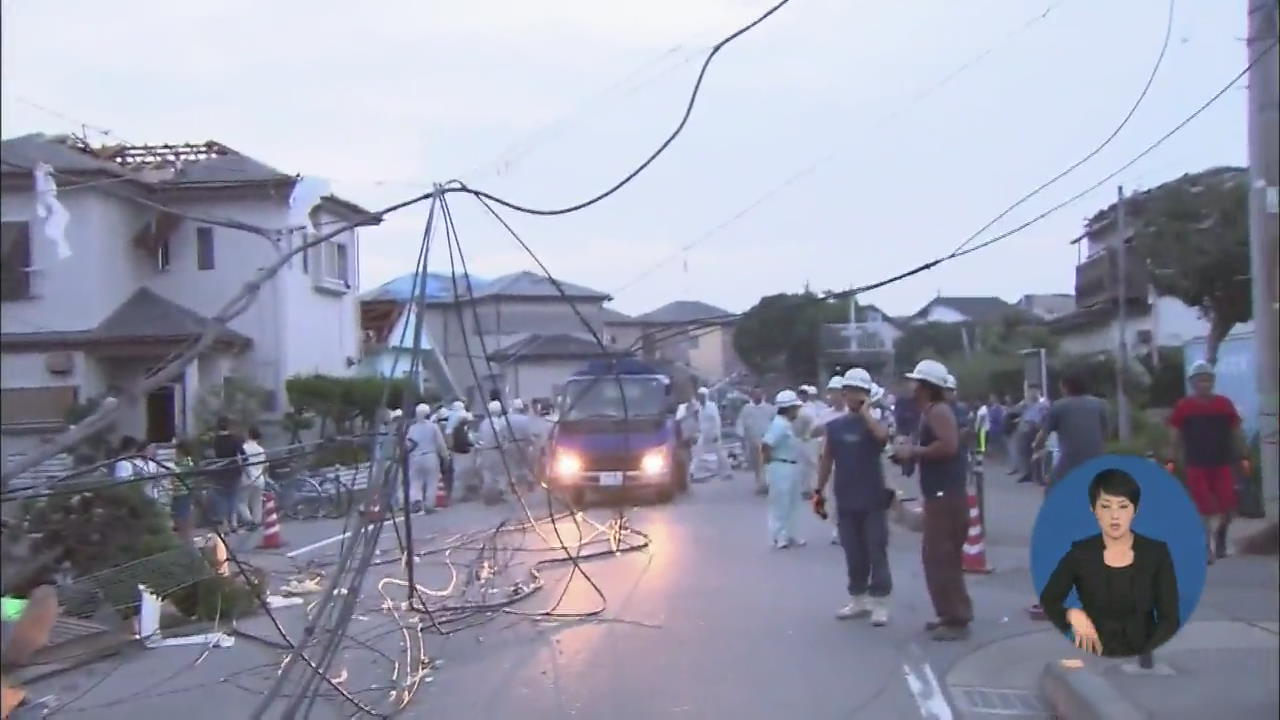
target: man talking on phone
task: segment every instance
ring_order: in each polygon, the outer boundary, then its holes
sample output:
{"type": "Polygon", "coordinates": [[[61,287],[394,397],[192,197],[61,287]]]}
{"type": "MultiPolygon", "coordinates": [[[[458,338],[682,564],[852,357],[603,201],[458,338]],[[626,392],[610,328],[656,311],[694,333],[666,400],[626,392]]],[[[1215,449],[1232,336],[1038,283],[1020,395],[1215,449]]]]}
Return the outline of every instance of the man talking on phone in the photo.
{"type": "Polygon", "coordinates": [[[847,566],[849,603],[836,614],[838,619],[851,619],[869,616],[871,624],[878,627],[886,625],[889,618],[889,598],[893,585],[887,554],[888,532],[888,512],[892,497],[886,486],[881,459],[890,436],[868,398],[874,386],[868,371],[854,367],[845,374],[843,389],[848,412],[826,424],[826,440],[819,463],[817,489],[813,499],[814,511],[821,516],[826,517],[824,490],[834,470],[834,493],[836,504],[836,523],[847,566]]]}

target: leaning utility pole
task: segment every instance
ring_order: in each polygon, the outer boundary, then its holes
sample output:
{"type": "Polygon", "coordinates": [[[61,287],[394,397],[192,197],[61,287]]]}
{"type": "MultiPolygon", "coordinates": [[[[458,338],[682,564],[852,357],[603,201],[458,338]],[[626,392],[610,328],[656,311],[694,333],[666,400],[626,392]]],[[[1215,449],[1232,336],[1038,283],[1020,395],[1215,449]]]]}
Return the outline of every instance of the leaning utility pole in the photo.
{"type": "Polygon", "coordinates": [[[1119,440],[1126,444],[1131,438],[1131,421],[1125,383],[1127,366],[1129,359],[1127,336],[1127,274],[1126,259],[1129,230],[1125,210],[1125,202],[1124,190],[1122,186],[1117,189],[1116,218],[1116,242],[1114,250],[1116,254],[1118,307],[1117,323],[1118,327],[1118,345],[1115,365],[1116,373],[1117,411],[1119,440]]]}
{"type": "Polygon", "coordinates": [[[1247,49],[1250,66],[1248,78],[1248,131],[1250,174],[1249,217],[1253,313],[1255,327],[1257,388],[1259,400],[1259,433],[1261,452],[1262,492],[1264,505],[1274,505],[1280,492],[1278,481],[1277,409],[1278,405],[1277,319],[1280,303],[1278,290],[1277,249],[1280,238],[1280,200],[1277,196],[1280,185],[1280,85],[1280,53],[1276,46],[1278,23],[1277,0],[1248,0],[1248,26],[1247,49]]]}

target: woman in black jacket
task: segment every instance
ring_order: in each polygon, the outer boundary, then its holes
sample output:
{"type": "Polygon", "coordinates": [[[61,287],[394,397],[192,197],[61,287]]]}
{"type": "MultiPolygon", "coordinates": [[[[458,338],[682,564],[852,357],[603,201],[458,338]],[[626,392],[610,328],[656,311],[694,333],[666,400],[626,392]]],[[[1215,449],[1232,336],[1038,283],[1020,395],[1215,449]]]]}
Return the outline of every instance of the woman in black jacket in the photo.
{"type": "Polygon", "coordinates": [[[1074,543],[1061,560],[1041,593],[1040,600],[1046,616],[1063,632],[1071,631],[1077,648],[1106,657],[1127,657],[1149,653],[1169,639],[1180,626],[1177,580],[1172,559],[1166,543],[1133,532],[1131,527],[1142,493],[1135,479],[1121,470],[1102,470],[1089,486],[1090,505],[1102,532],[1074,543]],[[1076,589],[1082,609],[1063,606],[1071,590],[1076,589]]]}

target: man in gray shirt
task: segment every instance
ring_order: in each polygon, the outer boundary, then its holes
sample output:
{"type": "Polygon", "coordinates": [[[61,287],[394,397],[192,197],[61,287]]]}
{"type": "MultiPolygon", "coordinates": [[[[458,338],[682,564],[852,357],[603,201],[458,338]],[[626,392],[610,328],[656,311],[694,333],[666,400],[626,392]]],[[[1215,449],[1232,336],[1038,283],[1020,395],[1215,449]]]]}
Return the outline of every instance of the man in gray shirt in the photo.
{"type": "Polygon", "coordinates": [[[1041,396],[1041,387],[1036,384],[1028,384],[1025,399],[1015,410],[1019,415],[1017,427],[1013,440],[1015,465],[1010,474],[1020,475],[1019,483],[1034,482],[1044,483],[1044,477],[1036,477],[1035,466],[1033,461],[1034,441],[1038,432],[1042,429],[1050,406],[1041,396]]]}
{"type": "Polygon", "coordinates": [[[1052,404],[1046,418],[1035,440],[1036,452],[1042,451],[1050,433],[1057,432],[1059,455],[1051,473],[1048,489],[1081,464],[1104,453],[1108,432],[1108,406],[1106,402],[1087,393],[1083,380],[1078,375],[1066,375],[1059,381],[1063,396],[1052,404]]]}

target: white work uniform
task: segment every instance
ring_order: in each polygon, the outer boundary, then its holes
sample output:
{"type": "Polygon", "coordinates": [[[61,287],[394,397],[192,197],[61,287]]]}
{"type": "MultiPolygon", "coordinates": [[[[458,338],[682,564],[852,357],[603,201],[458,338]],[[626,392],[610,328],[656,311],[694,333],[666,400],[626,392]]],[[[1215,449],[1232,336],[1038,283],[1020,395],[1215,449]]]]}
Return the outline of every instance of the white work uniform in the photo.
{"type": "Polygon", "coordinates": [[[715,403],[707,399],[699,409],[698,420],[699,435],[693,459],[695,470],[692,474],[696,477],[715,475],[730,477],[730,469],[727,454],[721,441],[722,437],[721,418],[715,403]],[[709,469],[705,468],[709,457],[714,457],[715,466],[709,469]]]}
{"type": "Polygon", "coordinates": [[[811,400],[804,403],[800,408],[794,423],[794,429],[798,445],[799,477],[796,491],[802,494],[814,488],[816,482],[818,455],[821,444],[821,439],[811,438],[811,432],[819,424],[819,404],[811,400]]]}
{"type": "Polygon", "coordinates": [[[508,485],[507,467],[503,460],[510,444],[510,434],[505,420],[501,414],[479,419],[476,433],[477,445],[474,453],[477,457],[477,464],[481,477],[482,491],[488,493],[501,493],[508,485]]]}
{"type": "Polygon", "coordinates": [[[434,506],[442,476],[442,463],[448,459],[449,452],[443,432],[437,423],[429,419],[423,419],[412,423],[406,430],[407,451],[409,456],[409,499],[411,504],[422,503],[429,507],[434,506]]]}
{"type": "Polygon", "coordinates": [[[770,542],[775,546],[784,546],[797,541],[794,527],[796,510],[800,500],[800,469],[799,460],[802,446],[795,434],[792,422],[780,415],[775,415],[761,442],[770,448],[770,460],[765,471],[768,488],[768,531],[770,542]]]}
{"type": "Polygon", "coordinates": [[[764,465],[760,455],[762,438],[775,417],[777,417],[777,409],[771,404],[763,401],[759,403],[753,402],[743,406],[739,413],[736,425],[737,433],[743,438],[745,455],[749,467],[754,474],[757,486],[761,488],[764,484],[764,465]]]}
{"type": "Polygon", "coordinates": [[[503,421],[504,429],[510,433],[510,441],[507,447],[507,464],[510,468],[516,482],[526,487],[532,482],[534,463],[536,456],[535,441],[531,419],[526,413],[517,411],[508,413],[503,421]]]}

